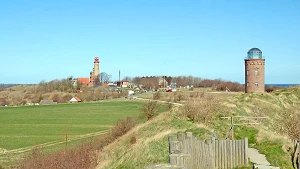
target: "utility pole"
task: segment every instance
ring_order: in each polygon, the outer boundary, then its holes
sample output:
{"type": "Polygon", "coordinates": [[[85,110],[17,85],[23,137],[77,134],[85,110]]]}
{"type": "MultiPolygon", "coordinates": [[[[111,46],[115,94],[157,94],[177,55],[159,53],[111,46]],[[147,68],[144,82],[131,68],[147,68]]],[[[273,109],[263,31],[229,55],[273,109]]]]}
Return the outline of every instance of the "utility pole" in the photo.
{"type": "Polygon", "coordinates": [[[68,123],[67,121],[66,129],[65,142],[66,140],[65,145],[66,143],[66,147],[67,149],[68,136],[68,123]]]}

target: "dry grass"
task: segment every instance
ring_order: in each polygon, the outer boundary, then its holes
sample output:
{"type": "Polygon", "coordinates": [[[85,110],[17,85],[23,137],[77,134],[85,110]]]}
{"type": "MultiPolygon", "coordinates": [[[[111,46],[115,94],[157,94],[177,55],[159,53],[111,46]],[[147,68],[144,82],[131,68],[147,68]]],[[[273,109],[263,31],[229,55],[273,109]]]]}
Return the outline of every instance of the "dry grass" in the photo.
{"type": "MultiPolygon", "coordinates": [[[[167,112],[160,114],[152,119],[135,127],[127,133],[124,135],[120,137],[107,146],[103,148],[103,150],[99,152],[98,163],[97,169],[104,168],[111,168],[113,164],[114,165],[117,166],[115,165],[121,164],[124,159],[125,161],[125,159],[124,155],[119,154],[121,153],[126,154],[127,157],[131,158],[131,160],[141,157],[138,155],[141,155],[146,147],[143,147],[147,145],[143,144],[145,140],[145,136],[146,134],[148,138],[147,132],[141,132],[141,131],[149,126],[162,121],[166,121],[163,119],[167,119],[171,112],[167,112]],[[133,134],[136,138],[136,143],[134,144],[129,143],[131,144],[129,145],[123,142],[129,142],[133,134]],[[123,157],[123,159],[120,159],[119,155],[123,157]],[[121,152],[119,153],[116,152],[121,152]]],[[[146,130],[149,132],[153,133],[157,133],[157,131],[153,130],[146,130]]]]}
{"type": "Polygon", "coordinates": [[[201,95],[201,97],[191,99],[187,101],[183,108],[183,116],[188,118],[192,121],[194,122],[198,122],[206,124],[214,119],[219,117],[228,115],[229,112],[227,107],[225,105],[221,104],[220,100],[215,97],[211,96],[201,95]]]}
{"type": "Polygon", "coordinates": [[[281,134],[286,134],[292,139],[299,139],[300,127],[300,106],[297,106],[286,110],[281,113],[278,119],[274,125],[276,125],[279,132],[283,133],[281,134]]]}

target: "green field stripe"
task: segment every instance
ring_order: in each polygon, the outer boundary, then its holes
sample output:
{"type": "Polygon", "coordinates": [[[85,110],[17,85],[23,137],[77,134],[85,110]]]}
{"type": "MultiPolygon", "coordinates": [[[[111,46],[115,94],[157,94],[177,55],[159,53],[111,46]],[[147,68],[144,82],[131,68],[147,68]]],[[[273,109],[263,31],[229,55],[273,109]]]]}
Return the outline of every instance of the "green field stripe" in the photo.
{"type": "MultiPolygon", "coordinates": [[[[54,141],[41,144],[34,146],[33,146],[22,148],[11,150],[7,150],[6,153],[21,153],[29,151],[33,149],[33,148],[38,146],[45,147],[51,146],[59,144],[66,143],[65,139],[64,141],[54,141]]],[[[67,143],[68,142],[78,140],[90,137],[92,137],[107,133],[110,130],[106,130],[104,131],[103,131],[92,133],[87,134],[72,138],[68,139],[67,143]]]]}
{"type": "Polygon", "coordinates": [[[23,136],[17,135],[0,135],[0,137],[5,138],[29,138],[33,137],[42,138],[46,137],[51,138],[57,138],[57,136],[50,135],[46,136],[48,135],[27,135],[23,136]]]}

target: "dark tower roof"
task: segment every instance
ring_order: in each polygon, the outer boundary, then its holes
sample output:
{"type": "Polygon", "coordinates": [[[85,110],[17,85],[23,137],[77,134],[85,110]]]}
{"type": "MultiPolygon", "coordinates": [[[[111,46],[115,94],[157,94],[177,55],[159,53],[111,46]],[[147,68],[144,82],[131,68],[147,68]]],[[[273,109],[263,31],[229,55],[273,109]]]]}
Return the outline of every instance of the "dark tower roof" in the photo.
{"type": "Polygon", "coordinates": [[[263,58],[262,55],[262,51],[258,48],[251,48],[247,53],[247,59],[262,59],[263,58]]]}

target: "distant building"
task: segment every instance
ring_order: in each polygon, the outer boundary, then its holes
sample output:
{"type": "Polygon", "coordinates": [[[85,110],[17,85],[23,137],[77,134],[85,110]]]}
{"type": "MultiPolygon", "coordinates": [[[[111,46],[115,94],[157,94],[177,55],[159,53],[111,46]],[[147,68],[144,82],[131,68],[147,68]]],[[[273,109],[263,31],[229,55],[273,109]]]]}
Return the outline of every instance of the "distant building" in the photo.
{"type": "Polygon", "coordinates": [[[265,92],[265,78],[264,74],[265,70],[265,59],[262,55],[262,51],[260,49],[256,48],[252,48],[247,52],[247,56],[244,61],[245,61],[245,91],[246,93],[255,92],[265,92]]]}
{"type": "Polygon", "coordinates": [[[97,85],[100,81],[100,62],[98,57],[95,57],[94,60],[94,66],[93,71],[90,72],[90,77],[85,77],[77,78],[78,83],[83,86],[92,86],[97,85]]]}
{"type": "Polygon", "coordinates": [[[160,88],[167,88],[168,84],[167,80],[165,80],[167,79],[162,77],[158,79],[158,84],[160,88]]]}
{"type": "Polygon", "coordinates": [[[70,99],[71,104],[72,103],[76,103],[81,102],[81,98],[80,100],[77,96],[73,96],[75,97],[72,97],[72,99],[70,99]]]}
{"type": "Polygon", "coordinates": [[[90,84],[90,79],[88,78],[77,78],[78,83],[82,86],[89,86],[90,84]]]}
{"type": "Polygon", "coordinates": [[[118,81],[117,84],[118,87],[128,87],[130,85],[129,81],[123,80],[125,81],[118,81]]]}
{"type": "Polygon", "coordinates": [[[42,105],[48,105],[57,104],[57,102],[55,102],[52,100],[41,100],[39,104],[42,105]]]}

